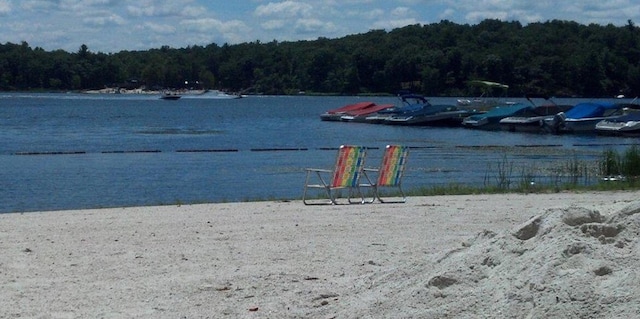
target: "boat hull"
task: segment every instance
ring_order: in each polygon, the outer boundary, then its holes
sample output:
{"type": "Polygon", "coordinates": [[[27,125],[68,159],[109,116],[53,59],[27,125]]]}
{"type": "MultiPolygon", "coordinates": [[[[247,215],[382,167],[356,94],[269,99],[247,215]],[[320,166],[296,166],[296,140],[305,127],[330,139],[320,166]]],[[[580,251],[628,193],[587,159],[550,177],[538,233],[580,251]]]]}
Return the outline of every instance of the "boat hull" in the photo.
{"type": "Polygon", "coordinates": [[[543,132],[543,123],[546,117],[511,117],[502,119],[499,123],[500,129],[504,131],[515,132],[538,133],[543,132]]]}
{"type": "Polygon", "coordinates": [[[413,116],[398,116],[390,117],[384,120],[383,124],[396,125],[419,126],[459,126],[464,118],[470,114],[465,111],[452,111],[450,112],[445,112],[429,115],[419,116],[421,115],[413,116]]]}
{"type": "Polygon", "coordinates": [[[596,133],[602,135],[627,136],[640,136],[640,114],[631,114],[628,116],[609,120],[609,119],[598,122],[595,127],[596,133]]]}

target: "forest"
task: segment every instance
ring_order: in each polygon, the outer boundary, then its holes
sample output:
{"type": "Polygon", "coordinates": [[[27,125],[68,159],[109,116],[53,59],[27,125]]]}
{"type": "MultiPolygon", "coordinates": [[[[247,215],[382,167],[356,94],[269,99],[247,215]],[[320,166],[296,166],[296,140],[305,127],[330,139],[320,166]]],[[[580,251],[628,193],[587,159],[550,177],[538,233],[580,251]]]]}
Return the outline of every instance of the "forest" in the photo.
{"type": "Polygon", "coordinates": [[[92,52],[86,45],[81,45],[77,52],[47,51],[39,47],[31,48],[27,42],[0,44],[0,91],[79,91],[109,87],[129,88],[143,86],[148,89],[193,87],[256,94],[337,94],[341,95],[394,93],[403,88],[431,96],[467,96],[477,94],[478,89],[468,84],[475,79],[509,84],[509,95],[541,94],[550,96],[609,97],[623,94],[631,98],[640,95],[640,29],[630,20],[623,26],[586,24],[557,20],[523,25],[519,22],[488,19],[474,25],[452,23],[446,20],[431,24],[406,26],[389,31],[376,30],[335,39],[324,38],[308,41],[226,44],[195,45],[184,48],[161,47],[142,51],[122,51],[115,53],[92,52]]]}

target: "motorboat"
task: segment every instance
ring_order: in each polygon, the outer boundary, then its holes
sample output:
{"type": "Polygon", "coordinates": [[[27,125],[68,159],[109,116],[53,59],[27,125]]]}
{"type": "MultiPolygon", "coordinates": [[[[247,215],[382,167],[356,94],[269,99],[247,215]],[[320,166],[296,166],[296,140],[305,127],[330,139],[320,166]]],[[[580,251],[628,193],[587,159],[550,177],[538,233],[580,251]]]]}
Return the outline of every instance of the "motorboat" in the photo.
{"type": "Polygon", "coordinates": [[[520,103],[516,103],[514,104],[503,104],[496,106],[487,112],[475,114],[467,117],[462,120],[462,124],[464,127],[477,129],[490,130],[496,130],[500,129],[500,120],[501,120],[507,117],[518,116],[516,115],[521,114],[527,110],[533,108],[531,105],[520,103]]]}
{"type": "Polygon", "coordinates": [[[396,107],[392,104],[385,104],[379,105],[375,104],[369,107],[357,110],[349,111],[346,112],[340,117],[341,121],[354,122],[362,122],[371,123],[368,117],[379,112],[396,107]]]}
{"type": "Polygon", "coordinates": [[[423,108],[415,111],[398,114],[393,115],[384,120],[383,124],[400,125],[427,126],[457,126],[461,124],[462,119],[470,115],[468,110],[460,110],[454,105],[433,105],[429,104],[423,106],[423,108]]]}
{"type": "MultiPolygon", "coordinates": [[[[377,110],[374,112],[357,111],[359,118],[353,119],[353,117],[348,114],[342,120],[352,120],[374,124],[380,124],[393,115],[411,111],[421,109],[427,100],[424,96],[417,94],[402,93],[397,96],[400,98],[400,105],[384,104],[385,107],[375,106],[377,110]]],[[[367,109],[365,110],[369,111],[372,109],[367,109]]],[[[347,112],[351,114],[355,112],[347,112]]]]}
{"type": "Polygon", "coordinates": [[[399,95],[402,105],[382,110],[374,114],[367,117],[367,121],[371,123],[378,123],[402,125],[437,125],[455,123],[459,124],[464,115],[468,115],[468,111],[458,110],[455,105],[432,105],[425,96],[418,94],[406,93],[399,95]]]}
{"type": "Polygon", "coordinates": [[[160,99],[167,100],[177,100],[181,98],[181,95],[175,92],[170,92],[166,91],[168,92],[163,92],[163,93],[160,98],[160,99]]]}
{"type": "Polygon", "coordinates": [[[428,104],[428,100],[422,95],[402,92],[398,96],[400,100],[400,105],[396,106],[392,106],[369,115],[366,118],[366,122],[375,124],[384,123],[388,119],[393,116],[400,114],[405,114],[418,111],[422,109],[424,105],[428,104]]]}
{"type": "Polygon", "coordinates": [[[554,116],[543,121],[543,125],[544,129],[554,134],[569,133],[596,133],[595,127],[598,122],[607,119],[613,119],[625,115],[628,109],[628,104],[617,104],[606,102],[585,102],[577,104],[566,112],[560,112],[554,116]]]}
{"type": "Polygon", "coordinates": [[[623,116],[612,118],[602,120],[595,125],[596,134],[607,135],[634,136],[640,135],[640,112],[636,111],[633,111],[623,116]]]}
{"type": "Polygon", "coordinates": [[[321,121],[340,121],[342,116],[348,112],[353,111],[364,109],[376,105],[372,102],[359,102],[357,103],[349,104],[339,108],[329,110],[324,113],[320,115],[321,121]]]}
{"type": "Polygon", "coordinates": [[[514,132],[539,132],[543,131],[543,124],[544,120],[552,117],[561,112],[565,112],[572,108],[572,105],[561,105],[551,104],[549,105],[542,105],[524,109],[518,114],[504,118],[499,121],[499,125],[502,130],[514,132]]]}

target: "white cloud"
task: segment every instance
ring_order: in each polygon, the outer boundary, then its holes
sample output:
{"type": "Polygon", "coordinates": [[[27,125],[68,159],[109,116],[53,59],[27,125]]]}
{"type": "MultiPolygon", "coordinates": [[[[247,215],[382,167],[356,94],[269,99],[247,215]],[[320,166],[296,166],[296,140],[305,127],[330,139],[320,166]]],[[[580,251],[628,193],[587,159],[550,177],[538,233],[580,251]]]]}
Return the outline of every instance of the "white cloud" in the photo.
{"type": "Polygon", "coordinates": [[[5,15],[11,13],[12,9],[11,3],[6,0],[0,0],[0,15],[5,15]]]}
{"type": "Polygon", "coordinates": [[[176,28],[174,26],[170,25],[154,23],[150,22],[147,22],[143,24],[145,29],[157,34],[162,34],[166,35],[173,34],[176,32],[176,28]]]}
{"type": "Polygon", "coordinates": [[[405,17],[410,16],[414,14],[414,11],[407,7],[396,7],[398,8],[394,8],[391,12],[391,15],[395,17],[405,17]]]}
{"type": "Polygon", "coordinates": [[[266,5],[260,5],[255,9],[254,14],[259,17],[268,16],[276,16],[286,18],[290,18],[300,16],[307,16],[314,8],[310,5],[305,3],[293,1],[286,1],[282,2],[276,3],[271,2],[266,5]]]}
{"type": "Polygon", "coordinates": [[[445,10],[437,17],[442,20],[448,19],[446,20],[450,19],[455,16],[456,10],[454,10],[449,8],[445,10]]]}
{"type": "Polygon", "coordinates": [[[199,6],[186,6],[182,11],[182,15],[188,17],[198,17],[203,15],[207,11],[205,7],[199,6]]]}
{"type": "Polygon", "coordinates": [[[381,9],[373,9],[371,10],[365,11],[361,13],[361,17],[362,16],[367,19],[374,19],[382,17],[385,15],[385,11],[381,9]]]}
{"type": "Polygon", "coordinates": [[[295,25],[295,29],[297,33],[306,33],[327,32],[331,33],[336,30],[336,26],[330,22],[324,22],[317,19],[299,19],[295,25]]]}
{"type": "Polygon", "coordinates": [[[24,10],[37,10],[51,8],[55,6],[55,3],[51,2],[52,1],[40,0],[25,0],[20,2],[20,8],[24,10]]]}
{"type": "Polygon", "coordinates": [[[276,30],[284,28],[286,25],[286,21],[284,20],[279,19],[275,20],[269,20],[261,24],[261,27],[265,30],[276,30]]]}
{"type": "Polygon", "coordinates": [[[109,14],[111,15],[96,17],[89,17],[85,18],[82,20],[84,24],[96,26],[115,25],[122,25],[126,24],[126,21],[121,17],[115,14],[109,14]]]}
{"type": "Polygon", "coordinates": [[[169,1],[165,0],[161,1],[143,0],[138,1],[130,1],[133,3],[126,7],[129,14],[135,17],[141,17],[145,16],[152,17],[160,17],[181,16],[186,13],[191,15],[204,8],[200,6],[193,6],[189,4],[192,1],[169,1]]]}
{"type": "Polygon", "coordinates": [[[155,15],[157,9],[153,6],[128,6],[127,9],[128,13],[134,17],[151,16],[155,15]]]}
{"type": "Polygon", "coordinates": [[[416,19],[412,18],[408,18],[406,19],[402,19],[379,21],[373,24],[373,29],[378,29],[393,30],[391,29],[403,27],[409,25],[414,25],[419,23],[416,19]]]}
{"type": "Polygon", "coordinates": [[[201,19],[195,19],[182,21],[180,24],[184,26],[187,30],[191,31],[206,32],[215,31],[223,33],[233,32],[234,33],[240,33],[249,32],[250,28],[243,22],[238,20],[226,21],[226,22],[219,20],[211,18],[203,18],[201,19]]]}

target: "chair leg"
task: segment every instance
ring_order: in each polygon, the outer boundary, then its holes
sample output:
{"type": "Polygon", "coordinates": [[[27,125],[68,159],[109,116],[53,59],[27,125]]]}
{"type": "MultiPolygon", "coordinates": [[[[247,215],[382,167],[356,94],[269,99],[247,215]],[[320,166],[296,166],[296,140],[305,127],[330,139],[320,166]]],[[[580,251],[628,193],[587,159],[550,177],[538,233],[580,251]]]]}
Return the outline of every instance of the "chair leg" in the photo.
{"type": "Polygon", "coordinates": [[[370,186],[373,192],[373,196],[371,196],[371,200],[365,201],[366,204],[372,204],[376,202],[376,199],[378,199],[378,192],[377,188],[375,184],[369,184],[373,186],[370,186]]]}
{"type": "Polygon", "coordinates": [[[309,205],[308,204],[306,201],[306,197],[309,181],[309,177],[310,173],[311,172],[307,171],[304,188],[303,191],[303,195],[302,200],[305,205],[309,205]]]}
{"type": "Polygon", "coordinates": [[[403,191],[401,185],[398,185],[399,190],[402,197],[402,201],[403,203],[406,202],[406,196],[403,191]]]}
{"type": "Polygon", "coordinates": [[[325,189],[328,196],[330,200],[330,204],[335,205],[337,205],[337,200],[336,200],[334,192],[328,187],[325,188],[325,189]]]}
{"type": "MultiPolygon", "coordinates": [[[[401,185],[397,185],[398,188],[402,199],[400,200],[391,202],[387,201],[386,203],[405,203],[406,201],[406,196],[403,191],[401,185]]],[[[381,197],[378,192],[376,187],[375,195],[377,198],[381,203],[385,203],[385,202],[381,197]]]]}
{"type": "Polygon", "coordinates": [[[329,201],[328,203],[312,203],[308,202],[306,198],[307,194],[310,176],[312,172],[311,171],[307,171],[307,175],[306,177],[305,184],[303,192],[303,196],[302,200],[304,205],[326,205],[331,204],[335,205],[336,201],[329,187],[327,186],[319,172],[316,172],[321,183],[326,186],[323,187],[329,201]]]}
{"type": "MultiPolygon", "coordinates": [[[[359,197],[360,197],[360,204],[364,204],[366,202],[360,187],[355,187],[359,197]]],[[[350,204],[359,203],[351,200],[353,189],[354,188],[349,188],[348,199],[348,201],[350,204]]]]}

